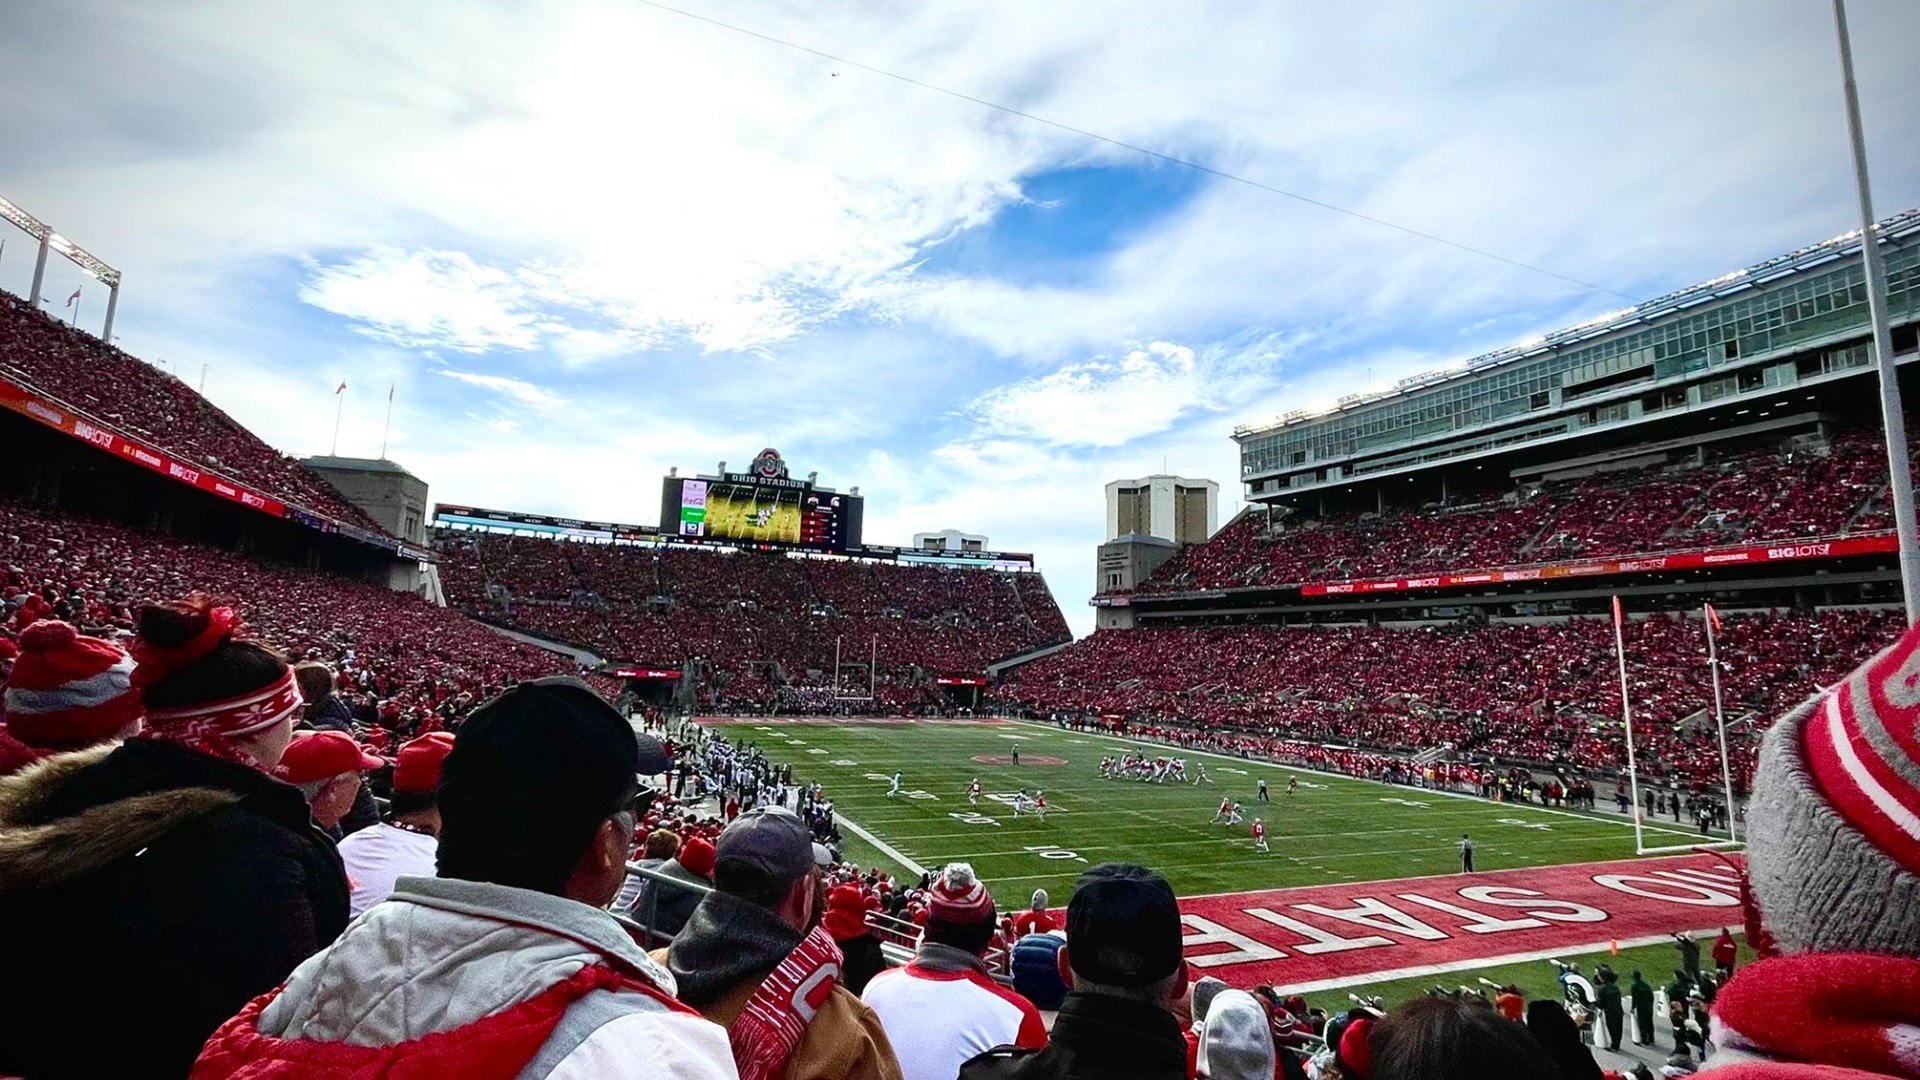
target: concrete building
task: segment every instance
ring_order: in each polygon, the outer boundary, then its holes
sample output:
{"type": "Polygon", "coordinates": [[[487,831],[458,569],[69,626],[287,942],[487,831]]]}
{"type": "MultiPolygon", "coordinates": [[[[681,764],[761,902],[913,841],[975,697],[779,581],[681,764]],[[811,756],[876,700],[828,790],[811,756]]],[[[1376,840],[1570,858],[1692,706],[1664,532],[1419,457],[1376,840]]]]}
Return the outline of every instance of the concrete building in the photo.
{"type": "Polygon", "coordinates": [[[1163,475],[1155,475],[1137,479],[1117,480],[1106,484],[1106,540],[1110,542],[1127,535],[1158,537],[1177,545],[1200,543],[1208,539],[1217,528],[1219,486],[1215,481],[1163,475]]]}
{"type": "Polygon", "coordinates": [[[1129,534],[1114,539],[1098,547],[1096,559],[1096,630],[1129,629],[1135,625],[1129,594],[1179,551],[1181,545],[1159,537],[1129,534]]]}
{"type": "Polygon", "coordinates": [[[952,529],[912,534],[912,546],[915,550],[941,552],[983,551],[987,549],[988,538],[984,535],[967,533],[952,529]]]}
{"type": "Polygon", "coordinates": [[[322,475],[348,499],[395,536],[417,546],[427,545],[425,526],[428,515],[428,484],[390,460],[316,456],[304,459],[304,464],[322,475]]]}

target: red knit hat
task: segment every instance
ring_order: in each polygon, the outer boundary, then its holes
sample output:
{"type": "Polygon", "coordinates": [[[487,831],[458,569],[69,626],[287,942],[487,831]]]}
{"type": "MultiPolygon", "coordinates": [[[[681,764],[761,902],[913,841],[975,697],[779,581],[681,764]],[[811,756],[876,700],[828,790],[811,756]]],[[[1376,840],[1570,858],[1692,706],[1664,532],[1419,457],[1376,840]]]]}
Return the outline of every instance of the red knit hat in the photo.
{"type": "Polygon", "coordinates": [[[105,741],[142,715],[142,702],[129,681],[135,664],[126,651],[107,641],[81,635],[68,623],[46,620],[31,624],[19,637],[20,654],[14,663],[5,698],[8,727],[13,736],[28,745],[42,748],[83,746],[105,741]]]}
{"type": "Polygon", "coordinates": [[[1752,896],[1781,952],[1870,952],[1920,958],[1920,628],[1915,628],[1827,692],[1778,720],[1763,739],[1750,802],[1747,869],[1752,896]]]}
{"type": "Polygon", "coordinates": [[[396,762],[391,788],[396,792],[426,793],[434,791],[439,785],[442,764],[452,749],[454,739],[444,733],[435,733],[409,741],[402,745],[395,757],[396,762]]]}
{"type": "Polygon", "coordinates": [[[843,942],[867,933],[866,916],[867,908],[864,895],[856,885],[842,885],[832,889],[828,896],[827,910],[823,919],[823,924],[831,936],[838,942],[843,942]]]}
{"type": "Polygon", "coordinates": [[[929,914],[931,918],[950,923],[971,923],[990,920],[994,913],[993,901],[983,884],[977,878],[969,863],[953,863],[948,865],[931,884],[929,914]]]}
{"type": "Polygon", "coordinates": [[[703,878],[710,878],[715,864],[715,849],[712,843],[703,838],[696,836],[685,843],[676,857],[678,862],[687,870],[703,878]]]}

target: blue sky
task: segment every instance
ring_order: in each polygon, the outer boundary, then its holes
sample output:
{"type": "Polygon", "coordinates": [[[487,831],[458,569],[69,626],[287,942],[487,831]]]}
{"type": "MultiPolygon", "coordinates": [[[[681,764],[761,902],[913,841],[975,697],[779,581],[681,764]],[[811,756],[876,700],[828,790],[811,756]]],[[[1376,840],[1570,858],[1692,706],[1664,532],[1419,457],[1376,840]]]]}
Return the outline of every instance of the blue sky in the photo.
{"type": "MultiPolygon", "coordinates": [[[[1318,405],[1606,311],[1853,227],[1855,220],[1827,8],[1794,0],[1344,5],[1107,3],[685,4],[687,9],[1603,285],[1593,291],[627,0],[402,6],[222,0],[163,6],[93,1],[16,12],[0,45],[0,191],[125,271],[120,344],[176,369],[268,440],[293,454],[328,450],[336,384],[349,382],[341,453],[378,452],[388,386],[396,387],[390,455],[429,481],[436,500],[651,523],[666,468],[705,471],[776,445],[797,470],[868,495],[867,538],[900,543],[917,531],[957,527],[1036,554],[1076,630],[1087,631],[1104,481],[1162,469],[1221,481],[1224,522],[1238,506],[1232,426],[1318,405]]],[[[1901,0],[1855,0],[1851,7],[1880,210],[1920,205],[1920,7],[1901,0]]],[[[23,292],[30,264],[17,233],[0,259],[0,286],[23,292]]],[[[61,265],[47,290],[62,299],[81,279],[61,265]]]]}

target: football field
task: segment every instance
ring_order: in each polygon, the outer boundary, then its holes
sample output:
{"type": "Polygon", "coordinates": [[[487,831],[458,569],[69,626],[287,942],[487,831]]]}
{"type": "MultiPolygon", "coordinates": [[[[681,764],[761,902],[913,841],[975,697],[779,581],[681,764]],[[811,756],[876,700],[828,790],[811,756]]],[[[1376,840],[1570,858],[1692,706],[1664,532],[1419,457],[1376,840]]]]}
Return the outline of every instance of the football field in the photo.
{"type": "MultiPolygon", "coordinates": [[[[1081,868],[1104,861],[1137,861],[1161,872],[1182,896],[1444,874],[1459,870],[1457,843],[1463,832],[1472,834],[1479,871],[1632,858],[1633,832],[1625,818],[1486,801],[1196,753],[1187,754],[1189,777],[1204,763],[1212,783],[1155,783],[1099,778],[1098,761],[1131,748],[1156,756],[1175,752],[1149,744],[1032,724],[997,721],[839,721],[749,718],[719,725],[735,741],[756,743],[773,760],[793,763],[796,779],[821,782],[849,830],[850,854],[912,871],[961,860],[972,862],[1002,906],[1024,903],[1037,886],[1062,896],[1081,868]],[[1256,854],[1247,826],[1209,825],[1222,796],[1241,802],[1246,819],[1264,818],[1272,853],[1256,854]],[[1013,816],[1012,798],[1018,790],[1046,793],[1049,817],[1013,816]],[[888,798],[889,776],[900,771],[906,795],[888,798]],[[968,805],[967,787],[977,777],[984,791],[979,806],[968,805]],[[1268,780],[1271,803],[1256,801],[1256,780],[1268,780]],[[1299,777],[1300,790],[1287,793],[1288,778],[1299,777]],[[1022,756],[1017,768],[1008,760],[1015,745],[1022,756]]],[[[1664,826],[1648,842],[1679,845],[1700,837],[1680,826],[1664,826]]]]}
{"type": "MultiPolygon", "coordinates": [[[[734,739],[794,765],[796,779],[823,783],[839,814],[848,859],[913,878],[950,861],[970,861],[1005,911],[1023,909],[1037,887],[1063,904],[1080,870],[1103,861],[1136,861],[1164,874],[1181,897],[1189,961],[1244,985],[1266,980],[1308,992],[1384,980],[1425,978],[1484,967],[1662,944],[1673,931],[1697,933],[1740,922],[1737,877],[1709,854],[1636,858],[1631,822],[1620,815],[1506,804],[1193,752],[1186,754],[1190,778],[1204,762],[1210,784],[1101,779],[1099,760],[1143,745],[1109,736],[1012,721],[747,719],[711,721],[734,739]],[[1049,816],[1013,815],[1013,797],[1018,790],[1047,797],[1049,816]],[[1211,822],[1223,796],[1240,802],[1248,823],[1233,827],[1211,822]],[[1463,832],[1474,837],[1476,874],[1461,874],[1457,844],[1463,832]],[[1271,854],[1255,852],[1248,826],[1256,816],[1266,821],[1271,854]],[[983,787],[979,805],[969,804],[967,787],[976,776],[983,787]],[[895,771],[902,773],[902,794],[887,795],[895,771]],[[1268,780],[1270,802],[1256,798],[1260,778],[1268,780]]],[[[1686,845],[1702,838],[1679,824],[1648,824],[1648,845],[1686,845]]],[[[1149,757],[1172,752],[1146,745],[1149,757]]]]}

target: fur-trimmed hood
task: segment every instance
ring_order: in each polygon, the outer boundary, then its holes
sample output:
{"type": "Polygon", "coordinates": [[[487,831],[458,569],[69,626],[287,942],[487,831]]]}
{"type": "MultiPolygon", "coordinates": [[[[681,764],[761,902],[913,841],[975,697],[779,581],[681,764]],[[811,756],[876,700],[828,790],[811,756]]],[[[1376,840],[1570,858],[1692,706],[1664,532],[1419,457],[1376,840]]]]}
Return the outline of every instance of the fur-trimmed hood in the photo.
{"type": "Polygon", "coordinates": [[[222,784],[171,786],[92,801],[75,789],[90,786],[89,778],[121,745],[111,743],[44,759],[15,774],[0,778],[0,897],[51,887],[139,852],[183,822],[242,801],[247,793],[222,784]]]}

